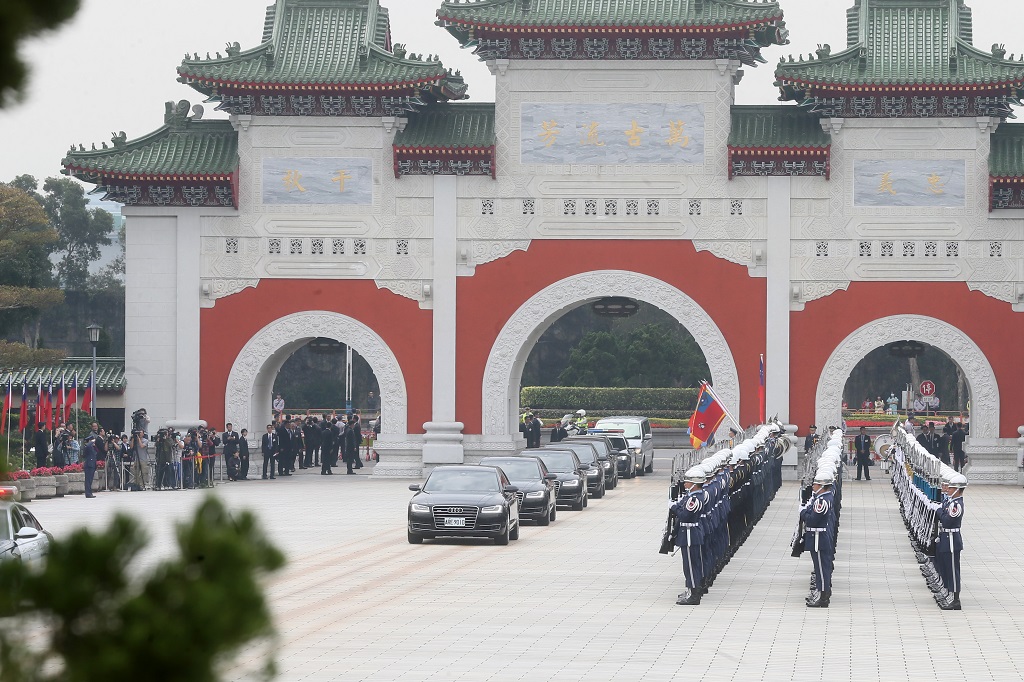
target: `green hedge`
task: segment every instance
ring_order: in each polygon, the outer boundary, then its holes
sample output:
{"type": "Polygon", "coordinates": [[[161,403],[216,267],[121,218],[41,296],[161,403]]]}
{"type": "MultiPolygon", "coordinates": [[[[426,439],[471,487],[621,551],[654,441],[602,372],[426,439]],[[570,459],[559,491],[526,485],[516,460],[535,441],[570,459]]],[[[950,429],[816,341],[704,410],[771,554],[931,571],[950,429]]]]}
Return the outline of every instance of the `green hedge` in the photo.
{"type": "Polygon", "coordinates": [[[569,413],[581,409],[587,410],[589,416],[591,412],[611,412],[637,414],[650,417],[656,416],[688,418],[695,408],[699,388],[605,388],[583,387],[524,387],[521,392],[520,404],[536,410],[546,411],[551,410],[569,413]]]}

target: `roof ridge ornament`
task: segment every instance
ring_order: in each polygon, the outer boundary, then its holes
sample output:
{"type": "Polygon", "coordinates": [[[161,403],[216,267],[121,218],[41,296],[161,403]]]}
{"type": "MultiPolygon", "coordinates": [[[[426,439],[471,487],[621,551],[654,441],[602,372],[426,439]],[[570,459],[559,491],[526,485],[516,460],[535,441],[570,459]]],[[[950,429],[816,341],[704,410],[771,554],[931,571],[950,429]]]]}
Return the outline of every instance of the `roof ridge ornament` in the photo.
{"type": "Polygon", "coordinates": [[[188,124],[188,114],[191,106],[189,100],[181,100],[176,104],[172,101],[165,102],[165,125],[174,130],[182,130],[186,128],[188,124]]]}

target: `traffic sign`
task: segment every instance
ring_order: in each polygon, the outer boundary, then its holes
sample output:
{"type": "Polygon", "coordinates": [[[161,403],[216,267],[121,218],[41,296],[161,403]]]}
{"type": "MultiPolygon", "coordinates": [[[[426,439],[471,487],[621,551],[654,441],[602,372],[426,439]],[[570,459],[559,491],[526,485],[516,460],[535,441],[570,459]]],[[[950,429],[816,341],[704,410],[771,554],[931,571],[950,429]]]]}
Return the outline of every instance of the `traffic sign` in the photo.
{"type": "Polygon", "coordinates": [[[924,380],[920,385],[920,392],[922,396],[929,397],[935,395],[936,391],[935,383],[929,380],[924,380]]]}

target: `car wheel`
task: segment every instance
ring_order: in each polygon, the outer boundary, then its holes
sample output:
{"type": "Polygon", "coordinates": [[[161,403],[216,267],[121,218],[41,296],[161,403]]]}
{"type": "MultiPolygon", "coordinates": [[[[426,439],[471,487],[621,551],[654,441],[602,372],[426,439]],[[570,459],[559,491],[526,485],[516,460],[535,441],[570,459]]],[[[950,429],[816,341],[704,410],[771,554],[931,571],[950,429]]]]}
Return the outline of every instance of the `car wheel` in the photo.
{"type": "Polygon", "coordinates": [[[555,505],[552,505],[549,517],[548,516],[549,522],[554,522],[556,519],[557,513],[557,509],[555,505]]]}
{"type": "Polygon", "coordinates": [[[510,536],[510,517],[506,520],[506,525],[504,533],[500,536],[494,538],[494,543],[500,546],[504,546],[509,544],[510,536]]]}
{"type": "Polygon", "coordinates": [[[516,541],[519,540],[520,532],[520,524],[521,523],[517,522],[514,529],[510,531],[509,536],[510,540],[516,541]]]}
{"type": "Polygon", "coordinates": [[[550,520],[551,512],[548,513],[537,519],[537,524],[541,526],[547,526],[550,524],[550,520]]]}
{"type": "Polygon", "coordinates": [[[641,465],[640,468],[636,470],[635,475],[641,476],[645,476],[646,474],[646,470],[641,461],[641,465]]]}
{"type": "Polygon", "coordinates": [[[571,508],[575,511],[581,511],[586,506],[585,497],[581,497],[578,502],[574,501],[571,508]]]}
{"type": "Polygon", "coordinates": [[[603,497],[605,492],[605,490],[604,486],[602,486],[595,491],[594,495],[595,499],[599,499],[603,497]]]}
{"type": "Polygon", "coordinates": [[[415,534],[410,531],[408,534],[408,542],[411,544],[422,544],[424,538],[421,536],[415,534]]]}
{"type": "Polygon", "coordinates": [[[646,469],[646,473],[654,473],[654,458],[652,454],[651,462],[646,469]]]}
{"type": "Polygon", "coordinates": [[[589,494],[585,494],[583,500],[582,506],[585,508],[588,506],[589,498],[589,494]]]}

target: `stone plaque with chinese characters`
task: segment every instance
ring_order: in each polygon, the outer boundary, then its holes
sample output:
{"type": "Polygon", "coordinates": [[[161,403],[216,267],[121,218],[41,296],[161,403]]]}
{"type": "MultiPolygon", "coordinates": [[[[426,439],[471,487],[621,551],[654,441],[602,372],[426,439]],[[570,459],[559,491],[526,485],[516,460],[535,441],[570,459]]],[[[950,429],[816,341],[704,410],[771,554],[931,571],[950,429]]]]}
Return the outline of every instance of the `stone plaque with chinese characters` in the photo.
{"type": "Polygon", "coordinates": [[[934,160],[904,159],[900,160],[858,160],[854,162],[854,205],[864,207],[912,207],[961,208],[966,205],[966,160],[934,160]]]}
{"type": "Polygon", "coordinates": [[[704,163],[705,131],[704,106],[699,104],[642,103],[636,104],[587,104],[523,103],[521,107],[521,162],[527,164],[700,164],[704,163]]]}
{"type": "Polygon", "coordinates": [[[262,200],[264,204],[324,204],[371,205],[373,198],[373,161],[366,158],[274,158],[263,159],[262,180],[262,200]]]}

